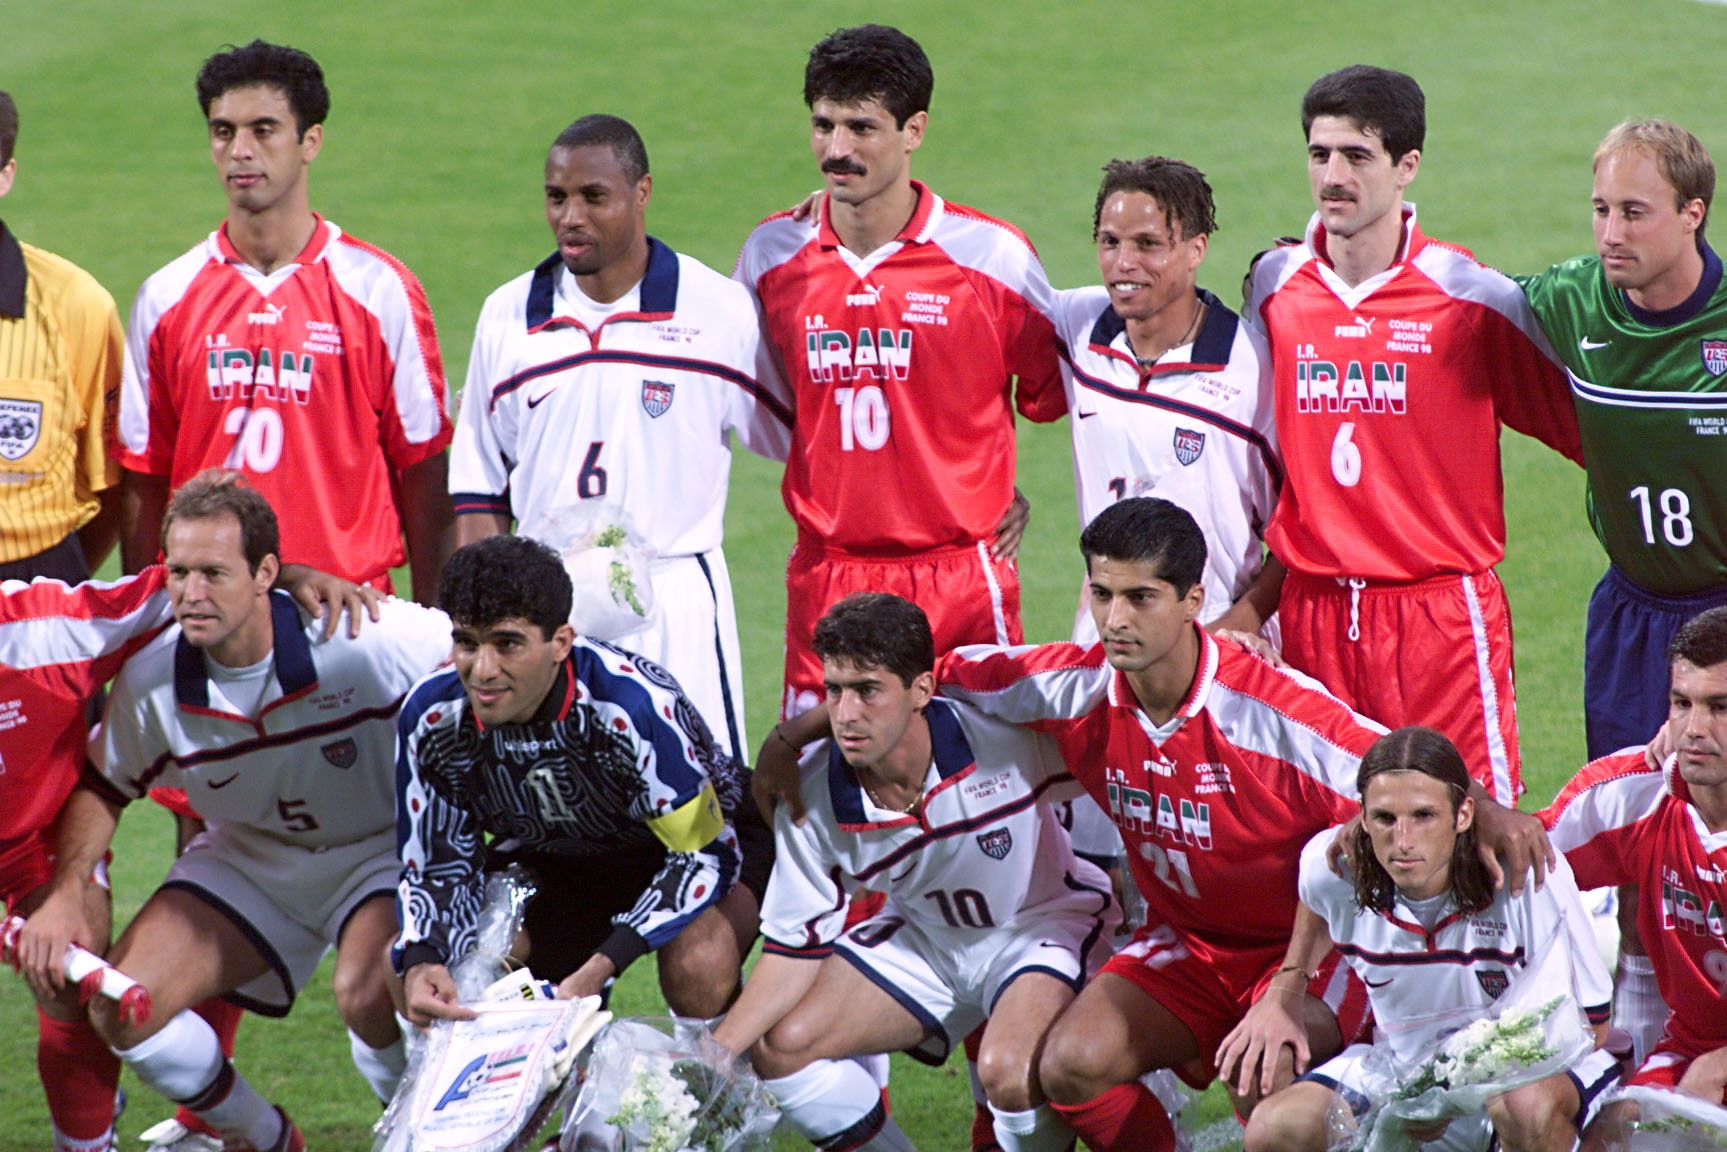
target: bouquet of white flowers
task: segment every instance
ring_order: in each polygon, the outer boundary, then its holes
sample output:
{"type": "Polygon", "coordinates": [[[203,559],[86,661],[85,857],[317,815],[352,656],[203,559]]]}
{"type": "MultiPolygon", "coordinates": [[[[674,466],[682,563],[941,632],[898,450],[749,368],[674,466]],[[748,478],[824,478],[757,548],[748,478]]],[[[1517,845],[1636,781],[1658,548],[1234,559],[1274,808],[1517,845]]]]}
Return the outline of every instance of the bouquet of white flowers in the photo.
{"type": "Polygon", "coordinates": [[[741,1152],[766,1148],[780,1113],[748,1065],[714,1043],[705,1026],[695,1021],[636,1018],[613,1021],[597,1039],[574,1105],[569,1109],[559,1145],[563,1152],[741,1152]]]}
{"type": "Polygon", "coordinates": [[[1594,1039],[1572,989],[1569,949],[1558,939],[1513,978],[1487,1015],[1446,1036],[1412,1067],[1395,1061],[1388,1049],[1371,1057],[1367,1067],[1383,1077],[1384,1090],[1368,1093],[1376,1101],[1352,1132],[1333,1129],[1332,1147],[1359,1152],[1415,1152],[1421,1145],[1406,1133],[1407,1124],[1424,1125],[1450,1118],[1484,1114],[1489,1098],[1567,1070],[1594,1048],[1594,1039]]]}
{"type": "Polygon", "coordinates": [[[1647,1086],[1630,1086],[1617,1091],[1604,1101],[1604,1106],[1620,1100],[1633,1101],[1637,1107],[1637,1118],[1627,1126],[1623,1152],[1720,1152],[1727,1147],[1727,1108],[1677,1091],[1647,1086]]]}
{"type": "Polygon", "coordinates": [[[650,567],[656,557],[621,508],[605,500],[584,500],[574,505],[551,509],[519,527],[520,534],[536,538],[559,552],[574,587],[570,622],[581,635],[612,642],[642,629],[655,617],[650,567]]]}

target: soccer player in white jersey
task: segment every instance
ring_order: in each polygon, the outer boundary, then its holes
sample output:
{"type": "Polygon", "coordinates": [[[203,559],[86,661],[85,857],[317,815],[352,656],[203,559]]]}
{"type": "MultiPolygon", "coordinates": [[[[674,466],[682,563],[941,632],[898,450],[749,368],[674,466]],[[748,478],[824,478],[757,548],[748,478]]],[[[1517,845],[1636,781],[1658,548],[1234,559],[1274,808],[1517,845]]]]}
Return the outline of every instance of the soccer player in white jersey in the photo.
{"type": "MultiPolygon", "coordinates": [[[[1262,1072],[1261,1056],[1293,1044],[1299,1067],[1307,1066],[1306,1035],[1288,1009],[1310,972],[1335,947],[1366,985],[1377,1031],[1401,1066],[1412,1067],[1446,1035],[1481,1018],[1518,974],[1556,949],[1566,950],[1575,993],[1600,1039],[1605,1033],[1612,989],[1569,867],[1557,860],[1541,886],[1526,885],[1518,895],[1495,887],[1477,854],[1471,782],[1460,754],[1447,738],[1432,729],[1410,727],[1383,736],[1362,758],[1358,778],[1363,818],[1346,849],[1347,877],[1334,873],[1327,858],[1336,835],[1330,829],[1314,837],[1303,850],[1299,881],[1300,905],[1290,947],[1266,994],[1221,1046],[1218,1064],[1235,1072],[1239,1092],[1262,1072]]],[[[1486,1113],[1408,1131],[1413,1139],[1446,1152],[1486,1152],[1495,1136],[1506,1152],[1567,1152],[1620,1072],[1615,1057],[1598,1048],[1572,1068],[1490,1099],[1486,1113]]],[[[1330,1144],[1327,1127],[1334,1094],[1340,1094],[1357,1117],[1368,1107],[1374,1082],[1363,1073],[1373,1046],[1358,1043],[1313,1069],[1289,1087],[1262,1100],[1251,1115],[1245,1138],[1247,1152],[1323,1152],[1330,1144]]]]}
{"type": "Polygon", "coordinates": [[[1118,915],[1104,873],[1074,855],[1054,811],[1041,801],[1079,791],[1053,741],[934,696],[934,648],[927,617],[915,604],[884,592],[842,599],[819,620],[811,645],[824,664],[825,705],[781,725],[769,741],[833,736],[804,758],[800,780],[807,820],[795,825],[787,807],[776,813],[776,861],[763,907],[764,954],[715,1037],[734,1051],[747,1051],[796,1130],[825,1149],[905,1149],[910,1145],[886,1112],[875,1079],[846,1057],[902,1050],[935,1064],[987,1017],[978,1064],[1000,1147],[1008,1152],[1065,1149],[1073,1137],[1046,1103],[1036,1067],[1045,1032],[1106,954],[1118,915]],[[867,889],[887,893],[884,907],[858,925],[845,926],[847,896],[867,889]]]}
{"type": "Polygon", "coordinates": [[[279,566],[276,521],[264,498],[231,475],[206,475],[182,488],[170,503],[163,530],[169,593],[177,623],[132,657],[115,681],[104,723],[89,747],[94,769],[69,799],[61,823],[56,891],[71,891],[108,851],[123,806],[159,782],[182,786],[209,823],[109,952],[109,960],[150,990],[155,1010],[149,1022],[127,1022],[104,1000],[89,1010],[98,1032],[147,1085],[189,1108],[234,1148],[296,1150],[305,1146],[295,1126],[233,1071],[211,1028],[189,1007],[217,994],[268,1015],[283,1015],[330,945],[337,947],[335,996],[356,1064],[381,1099],[390,1098],[405,1062],[382,954],[394,931],[393,719],[409,686],[448,656],[448,625],[443,615],[400,601],[385,602],[379,623],[351,638],[322,639],[323,625],[306,622],[289,598],[269,591],[279,566]]]}
{"type": "MultiPolygon", "coordinates": [[[[1276,454],[1269,357],[1262,336],[1195,280],[1216,224],[1212,192],[1202,172],[1179,160],[1152,155],[1136,161],[1112,160],[1106,165],[1094,208],[1094,236],[1102,285],[1057,292],[1053,320],[1061,343],[1080,522],[1087,525],[1102,509],[1127,496],[1155,495],[1178,503],[1195,517],[1207,539],[1203,623],[1254,634],[1275,611],[1283,568],[1264,558],[1263,534],[1274,509],[1283,473],[1276,454]]],[[[1073,633],[1076,643],[1092,643],[1098,637],[1084,596],[1073,633]]]]}
{"type": "Polygon", "coordinates": [[[562,550],[558,516],[625,523],[654,551],[652,612],[647,627],[611,638],[672,671],[727,752],[741,762],[746,754],[741,660],[731,586],[721,543],[733,439],[769,459],[783,461],[790,445],[792,409],[747,289],[649,235],[644,222],[653,184],[644,143],[634,127],[616,116],[588,115],[567,126],[550,146],[544,169],[545,214],[559,250],[490,295],[479,319],[450,461],[458,545],[515,528],[562,550]]]}

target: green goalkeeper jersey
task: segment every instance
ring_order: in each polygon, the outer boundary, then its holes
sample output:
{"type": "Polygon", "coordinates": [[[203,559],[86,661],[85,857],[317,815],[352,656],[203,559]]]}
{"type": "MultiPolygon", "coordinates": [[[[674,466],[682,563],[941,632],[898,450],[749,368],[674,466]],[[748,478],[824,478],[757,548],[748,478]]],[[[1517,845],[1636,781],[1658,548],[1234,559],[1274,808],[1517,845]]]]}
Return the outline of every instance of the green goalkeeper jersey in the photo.
{"type": "Polygon", "coordinates": [[[1607,282],[1597,257],[1578,257],[1534,276],[1517,278],[1554,350],[1568,371],[1578,414],[1588,478],[1588,516],[1611,562],[1636,584],[1661,596],[1687,595],[1727,584],[1727,293],[1719,257],[1705,245],[1705,271],[1697,291],[1679,307],[1660,313],[1645,312],[1607,282]]]}

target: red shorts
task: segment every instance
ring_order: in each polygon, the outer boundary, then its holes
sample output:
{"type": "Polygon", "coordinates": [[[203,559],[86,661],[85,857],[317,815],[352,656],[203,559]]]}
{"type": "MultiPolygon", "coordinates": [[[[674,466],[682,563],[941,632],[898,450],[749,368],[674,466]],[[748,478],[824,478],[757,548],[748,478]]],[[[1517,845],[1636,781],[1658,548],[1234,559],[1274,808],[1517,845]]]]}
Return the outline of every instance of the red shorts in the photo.
{"type": "MultiPolygon", "coordinates": [[[[1194,1088],[1202,1091],[1217,1077],[1214,1055],[1224,1039],[1263,992],[1284,958],[1285,945],[1245,950],[1226,961],[1215,955],[1203,958],[1193,955],[1172,928],[1159,925],[1145,927],[1100,970],[1126,979],[1182,1022],[1198,1041],[1199,1056],[1172,1071],[1194,1088]]],[[[1346,1046],[1361,1037],[1368,1014],[1367,989],[1335,950],[1322,963],[1307,992],[1331,1007],[1346,1046]]]]}
{"type": "MultiPolygon", "coordinates": [[[[1626,1081],[1627,1086],[1647,1086],[1676,1089],[1695,1058],[1704,1053],[1690,1051],[1689,1046],[1677,1043],[1670,1038],[1664,1038],[1652,1050],[1644,1062],[1626,1081]]],[[[1718,1105],[1727,1101],[1715,1100],[1718,1105]]]]}
{"type": "MultiPolygon", "coordinates": [[[[14,840],[0,843],[0,899],[8,909],[16,908],[26,897],[52,880],[55,872],[58,829],[57,824],[14,840]]],[[[105,889],[109,885],[107,865],[112,856],[110,852],[97,867],[93,880],[105,889]]]]}
{"type": "Polygon", "coordinates": [[[864,558],[822,549],[801,539],[794,548],[787,566],[787,613],[783,719],[812,708],[824,695],[822,664],[810,648],[815,626],[830,606],[847,596],[864,592],[888,592],[916,603],[929,617],[937,656],[966,644],[1019,644],[1023,639],[1020,611],[1020,585],[1015,562],[990,557],[987,543],[891,558],[864,558]]]}
{"type": "Polygon", "coordinates": [[[1511,807],[1522,792],[1512,680],[1511,623],[1503,586],[1491,570],[1467,576],[1446,575],[1406,584],[1368,584],[1354,588],[1333,578],[1288,574],[1279,607],[1285,661],[1314,678],[1358,712],[1390,728],[1419,724],[1442,731],[1458,748],[1470,772],[1498,802],[1511,807]]]}

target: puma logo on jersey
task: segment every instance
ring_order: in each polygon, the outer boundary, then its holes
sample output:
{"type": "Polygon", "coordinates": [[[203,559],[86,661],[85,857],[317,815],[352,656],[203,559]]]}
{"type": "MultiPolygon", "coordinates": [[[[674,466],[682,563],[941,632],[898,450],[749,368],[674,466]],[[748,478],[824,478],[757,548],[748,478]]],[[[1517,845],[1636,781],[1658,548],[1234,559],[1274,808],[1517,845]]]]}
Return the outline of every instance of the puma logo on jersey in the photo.
{"type": "Polygon", "coordinates": [[[281,305],[267,304],[263,312],[254,312],[248,313],[247,320],[248,324],[263,325],[276,325],[280,323],[285,313],[285,309],[281,305]]]}
{"type": "Polygon", "coordinates": [[[1400,361],[1371,361],[1365,369],[1361,361],[1350,360],[1341,371],[1335,363],[1316,359],[1302,359],[1296,363],[1296,401],[1298,413],[1322,413],[1335,414],[1358,410],[1364,412],[1402,414],[1406,413],[1407,365],[1400,361]]]}
{"type": "Polygon", "coordinates": [[[848,294],[845,299],[848,306],[874,307],[880,302],[882,290],[877,286],[865,284],[863,292],[848,294]]]}
{"type": "Polygon", "coordinates": [[[1339,324],[1334,327],[1334,336],[1341,338],[1366,338],[1371,336],[1374,319],[1362,317],[1355,315],[1352,324],[1339,324]]]}
{"type": "Polygon", "coordinates": [[[807,367],[811,381],[821,383],[843,382],[856,379],[903,380],[909,378],[913,339],[912,329],[861,328],[853,335],[844,331],[828,329],[806,331],[807,367]]]}

